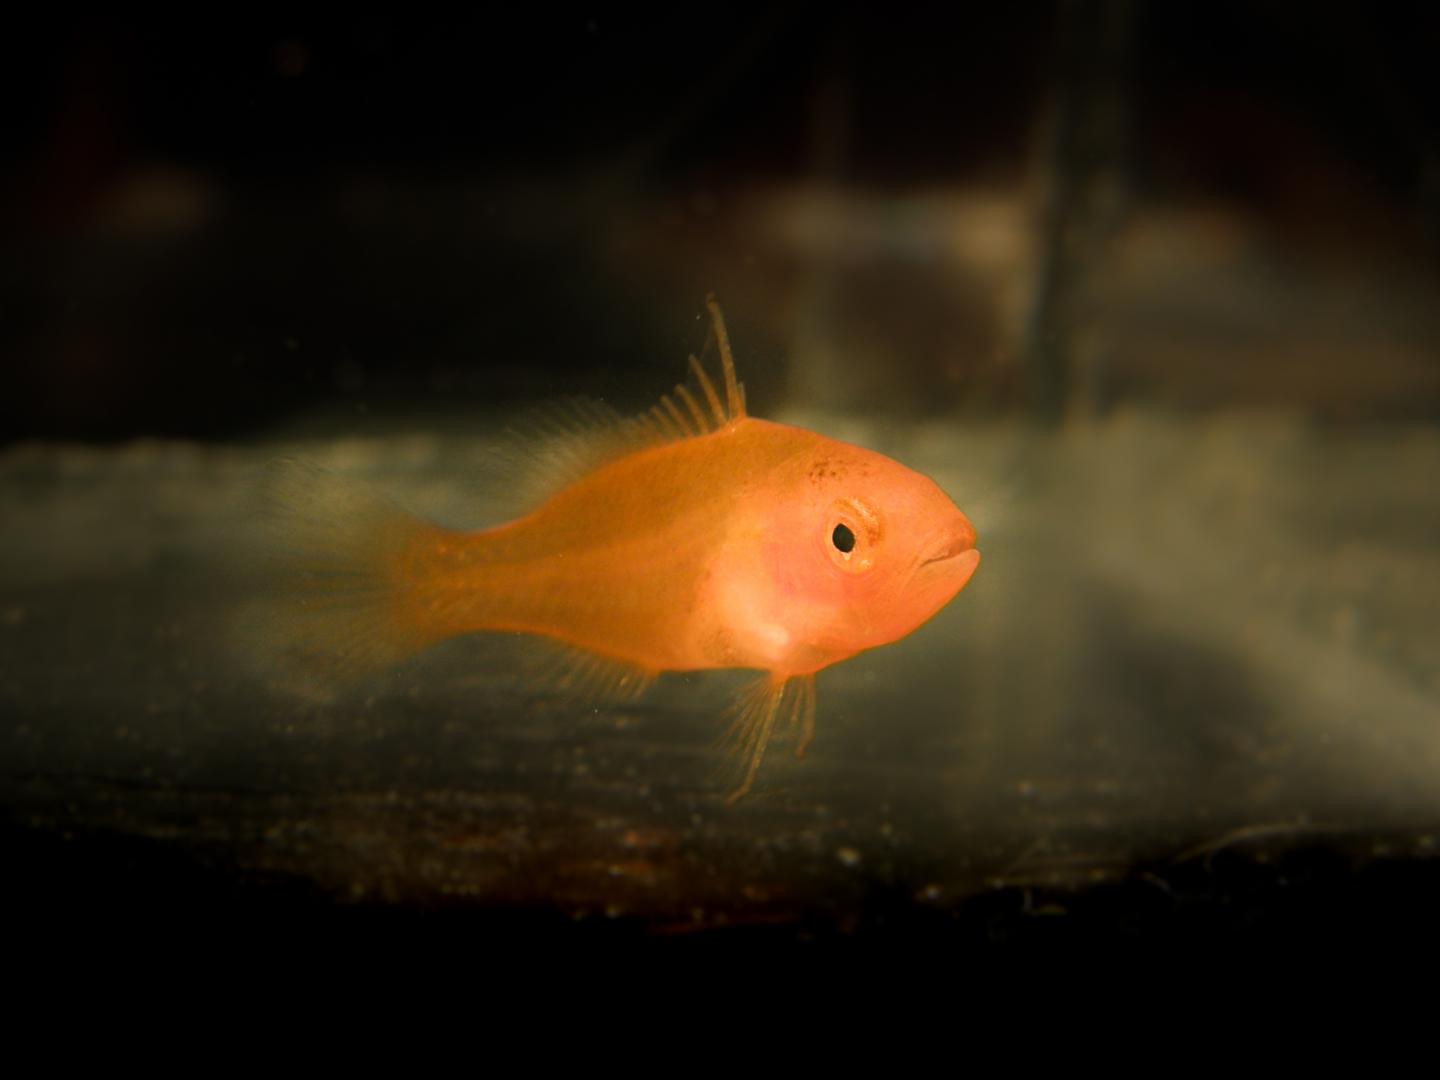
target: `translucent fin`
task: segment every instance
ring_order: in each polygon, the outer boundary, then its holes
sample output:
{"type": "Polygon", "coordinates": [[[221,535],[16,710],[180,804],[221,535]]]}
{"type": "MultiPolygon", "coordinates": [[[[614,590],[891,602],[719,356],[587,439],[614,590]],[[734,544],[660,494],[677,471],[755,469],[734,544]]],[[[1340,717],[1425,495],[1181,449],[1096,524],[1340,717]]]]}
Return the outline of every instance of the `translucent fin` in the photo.
{"type": "Polygon", "coordinates": [[[726,741],[742,774],[739,784],[726,798],[726,805],[732,805],[751,791],[777,723],[783,720],[787,727],[799,728],[796,749],[797,757],[802,757],[813,737],[815,705],[814,674],[785,679],[767,675],[743,691],[737,698],[732,711],[726,741]]]}
{"type": "Polygon", "coordinates": [[[689,437],[696,433],[670,397],[666,395],[661,398],[661,404],[671,417],[673,422],[683,437],[689,437]]]}
{"type": "Polygon", "coordinates": [[[574,397],[534,409],[506,430],[498,455],[509,473],[508,484],[524,504],[538,504],[550,495],[592,471],[627,454],[674,441],[676,437],[662,427],[652,413],[625,419],[606,403],[574,397]]]}
{"type": "Polygon", "coordinates": [[[723,426],[726,421],[726,416],[716,392],[706,373],[696,357],[691,354],[689,361],[692,373],[695,377],[710,407],[717,428],[723,426]]]}
{"type": "MultiPolygon", "coordinates": [[[[676,385],[675,392],[685,404],[695,424],[699,434],[709,433],[710,428],[707,420],[694,397],[684,384],[676,385]]],[[[693,370],[701,370],[698,359],[692,354],[689,358],[689,362],[693,370]]]]}
{"type": "Polygon", "coordinates": [[[655,680],[656,673],[586,651],[548,640],[544,645],[540,667],[534,675],[540,685],[587,704],[601,705],[629,703],[639,698],[655,680]]]}
{"type": "Polygon", "coordinates": [[[692,354],[687,361],[699,395],[682,383],[645,413],[627,419],[603,402],[580,398],[569,399],[535,410],[507,430],[507,439],[499,452],[525,502],[534,505],[583,476],[630,453],[711,433],[746,415],[744,387],[737,379],[728,335],[718,303],[711,294],[706,300],[721,361],[725,396],[723,400],[700,361],[692,354]]]}
{"type": "Polygon", "coordinates": [[[684,434],[675,424],[668,412],[663,409],[661,405],[657,404],[650,409],[649,415],[654,421],[658,429],[667,441],[677,441],[685,438],[684,434]]]}
{"type": "Polygon", "coordinates": [[[799,684],[799,699],[795,707],[796,711],[792,715],[792,721],[798,728],[795,752],[797,759],[803,759],[814,737],[815,729],[815,675],[811,674],[792,680],[799,684]]]}
{"type": "Polygon", "coordinates": [[[269,467],[265,492],[271,564],[276,597],[258,642],[274,663],[298,667],[313,676],[340,679],[389,666],[446,636],[427,623],[412,600],[412,584],[405,576],[407,556],[426,535],[441,532],[360,485],[305,462],[286,459],[269,467]]]}
{"type": "Polygon", "coordinates": [[[723,375],[726,389],[726,398],[729,418],[733,420],[746,416],[743,389],[737,377],[727,330],[721,310],[714,294],[707,294],[706,305],[711,316],[713,331],[721,358],[723,375]]]}

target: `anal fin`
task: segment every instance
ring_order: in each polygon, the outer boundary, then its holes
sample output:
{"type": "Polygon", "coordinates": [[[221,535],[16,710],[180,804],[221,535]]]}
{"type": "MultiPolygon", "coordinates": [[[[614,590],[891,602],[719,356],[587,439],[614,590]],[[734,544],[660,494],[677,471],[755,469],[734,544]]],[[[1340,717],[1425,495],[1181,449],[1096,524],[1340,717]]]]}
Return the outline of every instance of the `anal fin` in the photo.
{"type": "Polygon", "coordinates": [[[552,641],[544,641],[542,654],[543,658],[535,675],[538,685],[580,702],[593,705],[629,704],[639,698],[657,678],[656,673],[582,649],[552,641]]]}

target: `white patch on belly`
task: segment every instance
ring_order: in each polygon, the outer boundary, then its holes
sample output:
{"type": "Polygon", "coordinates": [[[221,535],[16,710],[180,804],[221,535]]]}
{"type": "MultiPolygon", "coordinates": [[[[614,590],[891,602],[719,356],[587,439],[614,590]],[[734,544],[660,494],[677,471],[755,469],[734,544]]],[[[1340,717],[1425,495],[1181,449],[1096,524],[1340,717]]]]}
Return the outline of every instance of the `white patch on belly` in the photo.
{"type": "Polygon", "coordinates": [[[763,644],[764,649],[772,660],[778,660],[787,652],[792,640],[792,636],[786,628],[778,624],[767,623],[756,626],[756,635],[763,644]]]}
{"type": "Polygon", "coordinates": [[[784,624],[766,616],[759,589],[732,585],[718,593],[717,614],[725,635],[733,644],[740,666],[752,666],[772,669],[780,665],[793,647],[794,635],[784,624]]]}

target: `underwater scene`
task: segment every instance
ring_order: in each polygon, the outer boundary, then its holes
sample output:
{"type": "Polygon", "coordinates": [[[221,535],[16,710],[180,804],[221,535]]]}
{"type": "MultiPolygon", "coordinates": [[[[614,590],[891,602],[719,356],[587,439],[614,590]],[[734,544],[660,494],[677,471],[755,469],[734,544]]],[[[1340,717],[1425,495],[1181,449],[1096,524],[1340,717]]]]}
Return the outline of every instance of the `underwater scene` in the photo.
{"type": "Polygon", "coordinates": [[[0,165],[0,825],[10,913],[56,933],[281,934],[319,926],[400,941],[420,932],[465,949],[936,949],[972,956],[1184,949],[1433,944],[1440,860],[1440,98],[1427,72],[1440,27],[1430,9],[1092,2],[988,10],[536,15],[448,21],[69,23],[6,75],[19,102],[0,165]]]}

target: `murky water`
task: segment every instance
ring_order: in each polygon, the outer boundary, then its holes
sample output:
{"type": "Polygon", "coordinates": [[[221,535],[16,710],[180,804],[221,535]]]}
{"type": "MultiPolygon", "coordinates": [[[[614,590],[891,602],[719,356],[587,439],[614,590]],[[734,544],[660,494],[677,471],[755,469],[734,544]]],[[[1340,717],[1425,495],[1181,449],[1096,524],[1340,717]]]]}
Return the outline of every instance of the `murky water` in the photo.
{"type": "Polygon", "coordinates": [[[539,681],[523,639],[457,639],[363,685],[335,694],[297,690],[247,647],[244,626],[272,588],[255,556],[263,542],[255,517],[258,473],[270,458],[300,454],[360,477],[439,521],[472,527],[501,512],[483,469],[500,416],[335,438],[297,427],[267,442],[231,445],[143,442],[107,449],[21,444],[0,456],[0,754],[6,826],[41,868],[59,852],[125,850],[146,869],[130,880],[88,881],[101,890],[158,890],[177,875],[248,898],[301,895],[317,902],[428,909],[453,906],[667,930],[745,926],[847,932],[875,921],[947,919],[1006,895],[1010,918],[1065,911],[1102,887],[1166,890],[1228,858],[1249,866],[1319,848],[1352,866],[1433,857],[1440,841],[1440,555],[1439,434],[1424,426],[1337,430],[1271,416],[1186,419],[1129,411],[1043,435],[1018,424],[928,423],[886,430],[840,414],[785,417],[881,449],[934,476],[975,520],[985,561],[973,584],[940,616],[909,638],[821,674],[818,735],[806,761],[772,752],[755,796],[727,809],[718,734],[735,676],[669,676],[634,706],[591,708],[539,681]]]}
{"type": "Polygon", "coordinates": [[[1435,149],[1434,19],[1427,5],[1355,6],[1297,16],[1269,5],[1080,3],[793,8],[749,14],[682,7],[659,17],[488,10],[483,17],[102,21],[66,19],[12,56],[0,186],[0,914],[51,943],[97,923],[101,942],[181,921],[211,943],[238,926],[440,920],[458,932],[550,942],[914,941],[919,944],[1298,942],[1433,940],[1440,884],[1440,196],[1435,149]],[[984,563],[958,599],[913,636],[820,674],[816,738],[805,761],[772,751],[753,795],[727,809],[721,717],[745,676],[666,677],[636,704],[601,708],[559,692],[533,642],[459,639],[342,691],[300,677],[255,645],[273,596],[258,518],[260,472],[274,457],[306,456],[452,527],[480,527],[518,509],[490,463],[494,438],[527,407],[566,394],[602,395],[622,413],[649,407],[705,346],[705,294],[724,303],[751,411],[874,447],[934,476],[977,525],[984,563]]]}

